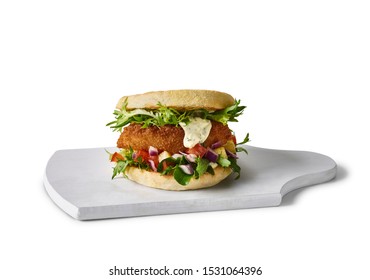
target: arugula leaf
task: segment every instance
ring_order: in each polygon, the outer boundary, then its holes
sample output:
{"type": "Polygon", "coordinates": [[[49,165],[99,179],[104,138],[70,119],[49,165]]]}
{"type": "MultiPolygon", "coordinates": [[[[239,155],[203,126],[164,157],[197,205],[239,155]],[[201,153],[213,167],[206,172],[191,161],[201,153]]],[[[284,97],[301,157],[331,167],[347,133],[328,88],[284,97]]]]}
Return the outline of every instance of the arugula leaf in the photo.
{"type": "MultiPolygon", "coordinates": [[[[230,167],[233,171],[233,172],[237,174],[238,175],[234,178],[236,179],[239,179],[240,177],[240,172],[241,168],[240,167],[237,163],[237,159],[235,158],[230,158],[232,157],[228,158],[228,159],[230,163],[230,167]]],[[[238,145],[241,145],[249,142],[250,141],[249,137],[249,133],[247,133],[247,134],[242,142],[236,144],[236,152],[246,152],[244,153],[248,154],[248,151],[243,147],[238,147],[238,145]]]]}
{"type": "Polygon", "coordinates": [[[211,165],[208,165],[207,170],[207,172],[211,174],[211,175],[215,175],[214,170],[211,165]]]}
{"type": "Polygon", "coordinates": [[[246,144],[244,143],[250,142],[249,135],[249,133],[247,133],[247,134],[242,142],[235,144],[237,145],[246,144]]]}
{"type": "Polygon", "coordinates": [[[164,159],[158,164],[157,171],[164,175],[173,175],[176,181],[183,185],[188,184],[191,178],[199,179],[200,176],[207,172],[213,175],[215,174],[207,159],[198,157],[196,158],[195,163],[188,162],[184,156],[175,159],[171,157],[164,159]],[[194,175],[189,175],[183,172],[179,166],[186,164],[191,164],[194,169],[194,175]],[[166,163],[169,165],[164,171],[163,169],[164,163],[166,163]]]}
{"type": "Polygon", "coordinates": [[[196,159],[196,163],[197,165],[195,170],[196,174],[195,177],[197,179],[206,172],[209,165],[209,160],[208,160],[204,158],[197,157],[196,159]]]}
{"type": "Polygon", "coordinates": [[[246,152],[244,153],[248,154],[248,152],[245,148],[241,147],[236,147],[236,152],[246,152]]]}
{"type": "Polygon", "coordinates": [[[114,180],[114,177],[121,173],[123,173],[126,178],[126,175],[124,174],[126,169],[128,165],[128,161],[120,161],[122,160],[118,161],[116,165],[113,170],[112,180],[113,178],[114,180]]]}
{"type": "Polygon", "coordinates": [[[117,165],[113,168],[113,172],[112,179],[113,179],[118,175],[122,173],[124,177],[128,177],[125,174],[126,169],[130,166],[134,166],[139,168],[142,169],[149,170],[149,165],[140,157],[134,161],[133,156],[134,152],[132,148],[128,149],[130,150],[126,150],[122,149],[120,152],[122,155],[124,159],[119,159],[116,164],[117,165]]]}
{"type": "Polygon", "coordinates": [[[222,123],[225,124],[229,121],[232,122],[237,122],[237,117],[241,115],[246,107],[247,106],[239,106],[240,102],[240,101],[235,99],[235,101],[233,105],[226,108],[222,110],[216,111],[214,113],[210,114],[208,118],[222,123]]]}
{"type": "Polygon", "coordinates": [[[188,185],[190,181],[193,176],[194,175],[189,175],[183,172],[179,166],[176,166],[176,167],[173,174],[174,178],[179,184],[184,185],[188,185]]]}
{"type": "Polygon", "coordinates": [[[178,126],[181,122],[188,123],[191,117],[199,117],[220,122],[225,124],[229,121],[236,122],[236,118],[242,114],[246,106],[239,106],[241,100],[235,100],[234,104],[222,110],[211,112],[204,109],[193,110],[181,112],[173,108],[169,108],[159,103],[159,108],[155,110],[140,109],[130,110],[132,111],[127,110],[127,98],[122,106],[122,109],[114,111],[115,119],[114,121],[110,122],[106,125],[110,127],[115,131],[122,132],[123,127],[131,123],[136,123],[141,124],[143,128],[151,126],[156,126],[160,127],[168,124],[178,126]]]}
{"type": "Polygon", "coordinates": [[[234,158],[229,158],[230,164],[230,168],[238,175],[235,178],[235,180],[240,178],[240,172],[241,168],[240,167],[237,163],[237,160],[234,158]]]}
{"type": "Polygon", "coordinates": [[[235,144],[237,145],[236,150],[236,152],[246,152],[244,153],[248,154],[248,151],[243,147],[238,147],[238,145],[240,145],[250,142],[249,135],[249,133],[247,133],[247,134],[242,142],[235,144]]]}
{"type": "Polygon", "coordinates": [[[160,162],[159,163],[157,167],[157,172],[159,172],[163,174],[162,172],[167,172],[167,173],[172,169],[169,169],[173,166],[170,165],[170,166],[165,169],[167,170],[163,170],[163,165],[164,163],[175,164],[179,163],[179,162],[181,159],[178,161],[171,157],[169,157],[164,159],[160,162]]]}

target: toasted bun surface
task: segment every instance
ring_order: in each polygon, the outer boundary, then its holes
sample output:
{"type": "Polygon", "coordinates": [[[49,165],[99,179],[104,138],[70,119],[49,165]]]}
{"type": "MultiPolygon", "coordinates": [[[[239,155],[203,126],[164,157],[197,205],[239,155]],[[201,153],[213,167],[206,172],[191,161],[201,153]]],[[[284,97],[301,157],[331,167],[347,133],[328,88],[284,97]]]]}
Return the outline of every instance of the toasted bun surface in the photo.
{"type": "Polygon", "coordinates": [[[208,173],[204,174],[198,179],[192,178],[188,185],[184,186],[177,183],[173,176],[167,175],[161,175],[160,173],[148,171],[134,167],[128,167],[125,173],[129,179],[143,185],[158,189],[179,191],[184,190],[191,190],[211,187],[217,184],[231,174],[231,169],[229,168],[218,167],[214,169],[215,174],[213,175],[208,173]]]}
{"type": "Polygon", "coordinates": [[[155,109],[159,108],[158,103],[168,107],[174,108],[178,110],[192,110],[196,109],[219,110],[223,109],[234,104],[234,98],[230,95],[226,93],[208,90],[171,90],[167,91],[156,91],[140,94],[122,97],[117,104],[116,108],[121,110],[126,98],[128,102],[126,109],[130,110],[135,109],[155,109]]]}

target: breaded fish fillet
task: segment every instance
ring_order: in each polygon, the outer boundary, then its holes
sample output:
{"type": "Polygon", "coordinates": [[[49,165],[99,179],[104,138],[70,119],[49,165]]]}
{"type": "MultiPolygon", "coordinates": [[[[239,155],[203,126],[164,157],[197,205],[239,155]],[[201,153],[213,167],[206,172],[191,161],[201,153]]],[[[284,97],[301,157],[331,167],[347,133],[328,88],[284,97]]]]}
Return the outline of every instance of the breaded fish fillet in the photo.
{"type": "MultiPolygon", "coordinates": [[[[151,126],[147,128],[142,128],[140,124],[133,123],[126,127],[125,127],[117,142],[117,147],[126,149],[131,148],[135,150],[142,150],[140,149],[148,150],[149,146],[152,146],[161,151],[167,151],[172,154],[177,153],[180,151],[185,151],[186,149],[183,144],[184,132],[183,128],[170,125],[166,125],[161,127],[151,126]]],[[[209,136],[203,144],[206,148],[219,141],[224,145],[233,136],[228,126],[218,122],[212,121],[212,127],[209,136]]]]}

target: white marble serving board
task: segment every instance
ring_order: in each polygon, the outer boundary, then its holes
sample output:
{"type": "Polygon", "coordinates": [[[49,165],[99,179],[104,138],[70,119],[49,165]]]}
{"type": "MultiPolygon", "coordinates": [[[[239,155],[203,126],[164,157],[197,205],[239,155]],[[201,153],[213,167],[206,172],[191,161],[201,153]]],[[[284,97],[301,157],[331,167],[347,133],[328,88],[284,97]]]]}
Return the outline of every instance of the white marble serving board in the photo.
{"type": "Polygon", "coordinates": [[[64,211],[78,220],[85,220],[140,216],[193,212],[276,206],[280,204],[284,195],[295,189],[328,181],[336,177],[336,163],[327,156],[311,152],[276,150],[244,146],[250,154],[240,153],[238,162],[242,171],[240,179],[234,180],[232,175],[218,185],[208,189],[185,191],[166,191],[143,186],[123,178],[111,179],[112,167],[105,149],[113,152],[115,148],[76,149],[56,151],[47,164],[44,179],[44,185],[52,200],[64,211]]]}

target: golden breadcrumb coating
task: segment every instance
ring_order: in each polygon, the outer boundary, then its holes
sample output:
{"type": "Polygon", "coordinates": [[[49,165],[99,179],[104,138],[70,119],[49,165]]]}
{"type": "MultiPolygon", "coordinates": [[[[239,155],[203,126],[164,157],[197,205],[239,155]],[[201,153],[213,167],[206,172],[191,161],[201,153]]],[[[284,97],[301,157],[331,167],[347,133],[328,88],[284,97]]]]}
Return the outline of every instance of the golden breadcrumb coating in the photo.
{"type": "MultiPolygon", "coordinates": [[[[181,127],[177,127],[173,125],[166,125],[161,127],[153,126],[146,128],[142,128],[140,124],[133,123],[126,127],[125,127],[117,142],[117,147],[128,149],[130,147],[135,150],[148,150],[149,146],[152,146],[161,151],[167,151],[172,154],[177,153],[180,151],[185,151],[187,148],[183,146],[184,131],[181,127]]],[[[210,146],[220,140],[222,145],[226,144],[227,141],[232,138],[232,134],[228,126],[218,122],[212,121],[211,120],[212,126],[209,136],[203,144],[206,147],[210,146]]]]}

